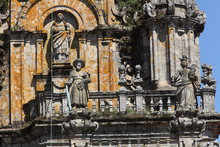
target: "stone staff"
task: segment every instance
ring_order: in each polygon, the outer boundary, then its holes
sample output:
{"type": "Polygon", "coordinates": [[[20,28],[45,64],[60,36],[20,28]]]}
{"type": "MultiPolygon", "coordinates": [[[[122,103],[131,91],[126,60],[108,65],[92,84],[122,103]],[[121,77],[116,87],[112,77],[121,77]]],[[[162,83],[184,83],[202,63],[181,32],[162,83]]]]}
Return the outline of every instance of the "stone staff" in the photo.
{"type": "Polygon", "coordinates": [[[72,110],[71,101],[69,93],[68,86],[66,84],[66,91],[68,104],[69,110],[72,110]]]}

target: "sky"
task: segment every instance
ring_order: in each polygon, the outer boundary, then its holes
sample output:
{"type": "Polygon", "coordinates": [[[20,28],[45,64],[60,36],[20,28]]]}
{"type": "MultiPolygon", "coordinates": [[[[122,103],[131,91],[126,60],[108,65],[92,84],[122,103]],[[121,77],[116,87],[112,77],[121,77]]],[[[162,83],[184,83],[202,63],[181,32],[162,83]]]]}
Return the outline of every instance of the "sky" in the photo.
{"type": "Polygon", "coordinates": [[[207,21],[205,25],[205,29],[203,33],[201,33],[200,40],[200,50],[201,64],[205,63],[213,66],[213,75],[214,77],[217,81],[217,89],[215,100],[216,104],[215,104],[217,113],[218,112],[220,112],[220,48],[219,50],[220,42],[220,18],[219,14],[220,10],[220,0],[197,0],[197,3],[199,7],[199,9],[205,12],[207,16],[207,21]]]}

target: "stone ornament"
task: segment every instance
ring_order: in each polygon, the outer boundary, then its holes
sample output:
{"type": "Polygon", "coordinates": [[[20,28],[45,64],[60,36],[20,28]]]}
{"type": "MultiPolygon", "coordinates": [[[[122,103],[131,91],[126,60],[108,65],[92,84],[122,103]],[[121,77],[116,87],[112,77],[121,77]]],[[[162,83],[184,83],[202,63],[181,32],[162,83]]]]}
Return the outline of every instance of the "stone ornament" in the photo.
{"type": "Polygon", "coordinates": [[[140,65],[136,65],[135,67],[136,71],[136,76],[134,80],[134,84],[136,85],[136,90],[138,91],[142,91],[143,89],[141,85],[142,85],[143,81],[143,80],[140,75],[141,69],[142,69],[140,65]]]}
{"type": "Polygon", "coordinates": [[[209,65],[205,64],[202,65],[203,74],[201,82],[204,84],[204,88],[216,89],[216,81],[213,77],[212,75],[213,67],[209,65]]]}
{"type": "Polygon", "coordinates": [[[175,13],[175,5],[173,1],[171,0],[167,0],[168,7],[167,10],[167,15],[174,15],[175,13]]]}
{"type": "Polygon", "coordinates": [[[156,7],[153,3],[149,2],[146,2],[143,6],[143,10],[145,15],[148,17],[156,17],[157,13],[156,15],[156,7]]]}
{"type": "Polygon", "coordinates": [[[194,1],[189,0],[188,2],[187,0],[186,7],[186,15],[188,18],[192,18],[196,20],[199,24],[205,24],[207,19],[207,17],[205,13],[201,11],[200,11],[198,7],[194,1]]]}
{"type": "Polygon", "coordinates": [[[67,83],[66,83],[69,88],[69,90],[71,102],[72,107],[77,108],[86,108],[89,96],[88,83],[90,83],[91,82],[90,77],[88,73],[81,70],[81,69],[85,67],[85,61],[84,61],[80,59],[75,59],[73,63],[74,68],[70,74],[69,81],[68,79],[67,83]]]}
{"type": "Polygon", "coordinates": [[[56,19],[52,25],[51,30],[52,43],[53,51],[53,61],[55,62],[64,63],[68,61],[69,59],[69,52],[71,39],[70,34],[71,34],[70,29],[70,25],[65,21],[64,16],[62,13],[58,13],[56,17],[56,19]]]}
{"type": "Polygon", "coordinates": [[[207,19],[207,17],[206,13],[202,12],[203,11],[199,11],[198,10],[197,15],[195,19],[198,23],[199,21],[199,24],[205,24],[207,19]]]}
{"type": "Polygon", "coordinates": [[[120,91],[127,91],[126,87],[124,86],[127,86],[127,81],[125,77],[125,67],[123,64],[118,68],[119,74],[119,82],[118,83],[121,87],[120,86],[120,91]]]}
{"type": "Polygon", "coordinates": [[[196,67],[195,65],[189,66],[188,64],[188,60],[187,56],[182,56],[182,58],[180,58],[181,64],[182,69],[178,71],[176,75],[171,78],[171,82],[173,86],[177,87],[177,91],[176,93],[179,105],[179,108],[185,108],[183,107],[190,108],[195,108],[195,103],[197,84],[197,78],[198,78],[196,74],[196,67]]]}

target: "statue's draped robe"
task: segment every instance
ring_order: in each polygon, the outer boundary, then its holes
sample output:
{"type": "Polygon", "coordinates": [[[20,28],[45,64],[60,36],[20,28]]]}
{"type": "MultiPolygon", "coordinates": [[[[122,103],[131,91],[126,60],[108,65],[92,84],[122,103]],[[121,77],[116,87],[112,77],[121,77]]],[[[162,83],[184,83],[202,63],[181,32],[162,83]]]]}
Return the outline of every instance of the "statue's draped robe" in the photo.
{"type": "Polygon", "coordinates": [[[178,87],[177,90],[177,96],[180,107],[195,107],[195,100],[196,96],[195,93],[196,89],[195,86],[196,88],[196,83],[190,80],[189,78],[190,70],[188,69],[184,69],[180,71],[179,70],[177,77],[178,75],[178,80],[176,84],[175,82],[175,86],[178,87]]]}
{"type": "Polygon", "coordinates": [[[70,85],[71,85],[69,90],[70,92],[71,102],[72,106],[85,107],[87,106],[88,99],[89,95],[88,88],[88,83],[84,81],[88,81],[89,77],[89,76],[86,72],[82,71],[78,71],[74,70],[70,73],[70,77],[69,81],[70,85]]]}
{"type": "Polygon", "coordinates": [[[68,59],[69,51],[69,30],[68,32],[69,26],[63,22],[57,23],[58,22],[54,22],[54,24],[52,26],[52,30],[53,46],[53,51],[55,60],[66,60],[68,59]]]}

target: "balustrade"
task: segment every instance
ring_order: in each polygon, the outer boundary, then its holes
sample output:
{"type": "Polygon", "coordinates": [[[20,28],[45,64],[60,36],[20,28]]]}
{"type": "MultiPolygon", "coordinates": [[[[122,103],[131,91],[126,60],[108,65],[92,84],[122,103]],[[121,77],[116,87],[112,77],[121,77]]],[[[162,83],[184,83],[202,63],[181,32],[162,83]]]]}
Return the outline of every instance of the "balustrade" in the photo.
{"type": "MultiPolygon", "coordinates": [[[[157,91],[159,90],[152,91],[148,91],[143,91],[139,92],[135,91],[130,91],[108,92],[91,92],[89,100],[89,109],[92,113],[96,113],[104,116],[107,114],[117,115],[117,113],[126,114],[131,113],[138,114],[142,114],[146,113],[149,114],[154,113],[152,114],[159,113],[171,113],[175,111],[178,107],[178,101],[176,97],[176,90],[168,91],[157,91]]],[[[29,112],[26,116],[27,120],[31,120],[37,117],[65,116],[69,116],[69,109],[67,105],[67,98],[65,93],[59,94],[54,94],[52,95],[48,93],[38,93],[36,99],[24,105],[24,111],[29,112]]],[[[195,101],[196,108],[200,111],[203,112],[215,111],[211,102],[207,102],[210,98],[210,93],[212,93],[211,98],[213,99],[215,91],[211,89],[201,89],[197,91],[197,97],[195,101]]]]}

